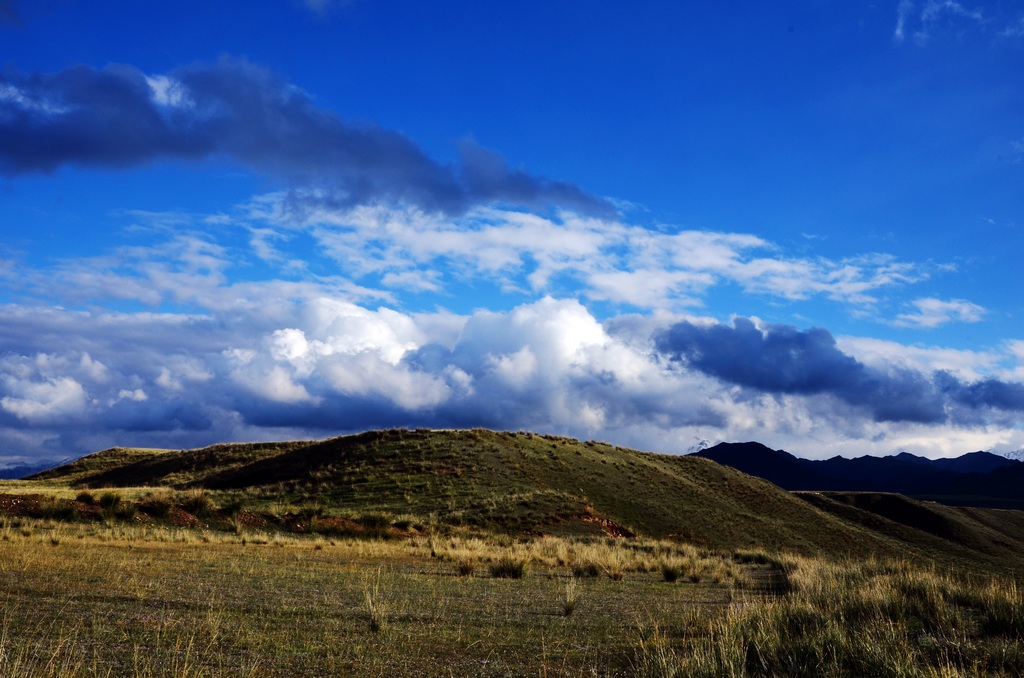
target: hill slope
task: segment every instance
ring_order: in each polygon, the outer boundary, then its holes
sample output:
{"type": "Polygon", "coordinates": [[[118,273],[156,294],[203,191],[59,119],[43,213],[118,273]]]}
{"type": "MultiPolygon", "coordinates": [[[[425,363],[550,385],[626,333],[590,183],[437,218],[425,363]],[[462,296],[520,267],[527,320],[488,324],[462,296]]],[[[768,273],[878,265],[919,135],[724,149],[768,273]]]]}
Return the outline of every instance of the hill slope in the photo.
{"type": "Polygon", "coordinates": [[[674,537],[723,549],[759,547],[809,553],[910,556],[955,560],[967,557],[989,565],[1016,558],[1014,544],[1024,532],[1024,514],[990,520],[986,528],[974,527],[966,541],[956,531],[931,528],[932,506],[918,502],[890,516],[852,502],[794,495],[766,481],[700,457],[651,454],[604,444],[551,436],[478,430],[464,431],[389,430],[310,442],[222,445],[187,451],[111,449],[35,476],[37,482],[96,487],[163,486],[206,489],[220,495],[271,498],[299,503],[313,501],[332,510],[371,511],[433,515],[441,522],[535,533],[612,534],[640,533],[657,537],[674,537]]]}

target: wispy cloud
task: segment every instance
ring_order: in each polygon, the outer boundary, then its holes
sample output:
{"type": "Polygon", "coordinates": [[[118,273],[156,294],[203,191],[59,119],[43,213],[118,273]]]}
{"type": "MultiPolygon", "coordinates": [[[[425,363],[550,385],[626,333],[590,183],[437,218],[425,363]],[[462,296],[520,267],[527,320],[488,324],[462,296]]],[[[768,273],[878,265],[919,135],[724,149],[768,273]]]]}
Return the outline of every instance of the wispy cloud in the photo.
{"type": "Polygon", "coordinates": [[[1022,138],[1011,141],[1010,145],[1012,157],[1015,162],[1020,162],[1024,157],[1024,138],[1022,138]]]}
{"type": "Polygon", "coordinates": [[[944,300],[933,298],[921,298],[910,302],[917,309],[917,313],[906,313],[898,315],[895,321],[896,326],[924,328],[934,328],[952,322],[963,322],[970,323],[982,321],[987,311],[981,306],[962,299],[944,300]]]}
{"type": "MultiPolygon", "coordinates": [[[[465,285],[493,285],[505,293],[505,305],[546,295],[573,296],[614,309],[682,311],[701,307],[717,287],[732,286],[751,296],[794,304],[817,298],[835,301],[873,317],[891,294],[926,279],[937,270],[935,265],[900,261],[887,254],[872,254],[833,260],[822,257],[796,257],[762,238],[746,233],[660,229],[566,213],[554,219],[523,211],[477,208],[459,218],[380,206],[318,211],[297,220],[287,207],[287,194],[260,195],[228,216],[124,211],[118,215],[137,224],[130,229],[150,242],[144,246],[123,246],[101,256],[59,260],[43,270],[15,264],[0,267],[7,299],[35,299],[72,306],[126,302],[157,308],[188,308],[216,314],[231,309],[256,290],[287,299],[304,298],[313,290],[359,303],[377,301],[400,305],[412,295],[433,294],[438,302],[458,294],[465,285]],[[263,268],[265,279],[253,279],[251,273],[263,268]]],[[[942,303],[920,299],[921,318],[906,315],[900,322],[924,327],[946,318],[971,319],[971,307],[960,301],[942,303]]]]}
{"type": "Polygon", "coordinates": [[[1019,16],[1016,20],[1012,22],[999,32],[999,36],[1006,38],[1013,38],[1024,37],[1024,16],[1019,16]]]}
{"type": "Polygon", "coordinates": [[[893,38],[898,42],[904,42],[909,33],[915,44],[926,45],[936,32],[959,28],[963,23],[976,28],[984,24],[985,18],[981,10],[973,9],[953,0],[927,0],[922,3],[916,3],[912,0],[901,0],[897,7],[897,19],[893,38]]]}
{"type": "Polygon", "coordinates": [[[419,211],[378,206],[349,209],[322,209],[296,217],[288,208],[287,196],[263,196],[245,208],[246,218],[282,233],[309,232],[325,254],[350,275],[367,285],[380,284],[398,293],[407,282],[412,288],[441,289],[474,278],[492,281],[507,290],[535,294],[561,294],[571,290],[589,299],[645,309],[697,307],[711,288],[722,283],[735,283],[749,293],[796,301],[819,296],[849,304],[872,305],[883,291],[921,281],[930,275],[930,266],[901,261],[883,253],[836,259],[791,257],[775,245],[751,234],[707,231],[652,229],[615,220],[582,217],[568,212],[555,219],[518,211],[481,207],[455,219],[419,211]]]}
{"type": "Polygon", "coordinates": [[[897,9],[897,21],[894,33],[894,37],[898,42],[902,42],[905,38],[905,31],[907,21],[914,9],[914,3],[910,0],[900,0],[897,9]]]}

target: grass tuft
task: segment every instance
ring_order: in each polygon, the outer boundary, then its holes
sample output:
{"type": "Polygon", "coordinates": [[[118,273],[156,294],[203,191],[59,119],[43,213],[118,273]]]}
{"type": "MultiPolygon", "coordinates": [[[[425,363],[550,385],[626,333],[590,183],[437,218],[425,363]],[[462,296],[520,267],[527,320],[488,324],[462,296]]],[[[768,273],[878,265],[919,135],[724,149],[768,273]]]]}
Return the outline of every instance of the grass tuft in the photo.
{"type": "Polygon", "coordinates": [[[386,596],[388,582],[383,573],[383,568],[377,568],[375,575],[365,581],[363,590],[365,607],[369,618],[369,630],[376,634],[384,631],[388,627],[390,606],[389,601],[386,596]]]}
{"type": "Polygon", "coordinates": [[[566,578],[562,588],[560,601],[562,614],[567,617],[572,615],[578,605],[581,593],[579,579],[573,576],[566,578]]]}
{"type": "Polygon", "coordinates": [[[490,564],[488,569],[492,577],[496,578],[515,579],[519,579],[523,578],[526,572],[526,564],[525,560],[509,556],[502,556],[496,561],[490,564]]]}

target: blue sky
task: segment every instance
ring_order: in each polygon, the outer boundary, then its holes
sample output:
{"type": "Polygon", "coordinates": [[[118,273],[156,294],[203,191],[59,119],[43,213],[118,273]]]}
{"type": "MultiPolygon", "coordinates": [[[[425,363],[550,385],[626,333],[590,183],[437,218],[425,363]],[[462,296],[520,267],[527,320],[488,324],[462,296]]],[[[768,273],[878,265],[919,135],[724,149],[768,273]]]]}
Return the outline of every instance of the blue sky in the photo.
{"type": "Polygon", "coordinates": [[[559,433],[667,452],[682,452],[700,440],[755,440],[808,457],[911,452],[932,456],[1024,448],[1024,302],[1019,292],[1024,244],[1024,3],[807,1],[736,7],[674,3],[483,3],[293,0],[252,3],[0,2],[0,462],[61,458],[115,445],[191,447],[220,441],[317,437],[381,426],[486,427],[559,433]]]}

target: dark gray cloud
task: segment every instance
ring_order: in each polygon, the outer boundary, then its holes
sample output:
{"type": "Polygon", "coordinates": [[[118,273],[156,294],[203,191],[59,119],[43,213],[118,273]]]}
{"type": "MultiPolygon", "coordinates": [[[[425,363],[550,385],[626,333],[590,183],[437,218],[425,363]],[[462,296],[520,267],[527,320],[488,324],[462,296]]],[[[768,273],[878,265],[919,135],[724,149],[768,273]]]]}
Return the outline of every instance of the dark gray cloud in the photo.
{"type": "Polygon", "coordinates": [[[849,404],[867,409],[875,421],[903,421],[934,423],[966,419],[966,413],[956,411],[957,407],[972,411],[991,409],[1015,412],[1024,411],[1024,385],[991,380],[965,384],[951,373],[939,372],[929,376],[909,369],[880,370],[866,365],[841,351],[829,331],[818,328],[802,331],[787,325],[768,325],[762,331],[750,319],[738,318],[731,325],[698,326],[687,322],[678,323],[659,335],[657,341],[659,350],[697,370],[726,382],[772,394],[831,395],[849,404]]]}
{"type": "Polygon", "coordinates": [[[51,172],[66,163],[115,167],[136,165],[161,157],[202,157],[214,149],[212,141],[193,134],[172,116],[164,116],[153,103],[151,90],[144,76],[135,69],[115,66],[99,71],[79,65],[54,75],[0,78],[0,172],[8,176],[31,172],[51,172]]]}
{"type": "Polygon", "coordinates": [[[460,144],[461,168],[461,177],[470,195],[482,202],[493,201],[532,206],[552,203],[587,213],[614,214],[614,209],[605,201],[596,201],[595,197],[572,184],[548,180],[531,175],[520,169],[510,169],[503,157],[467,139],[460,144]]]}
{"type": "Polygon", "coordinates": [[[67,164],[120,168],[166,159],[196,159],[223,155],[261,172],[277,176],[298,188],[292,204],[296,207],[323,202],[343,206],[376,202],[409,203],[431,212],[462,213],[474,204],[501,202],[534,208],[557,205],[588,213],[614,215],[612,205],[570,184],[551,181],[509,168],[500,157],[469,142],[462,145],[459,166],[441,165],[405,136],[370,124],[356,125],[316,105],[308,95],[262,67],[238,59],[224,58],[212,64],[197,64],[179,69],[165,78],[148,78],[135,67],[114,65],[99,70],[79,65],[54,74],[0,74],[0,174],[49,173],[67,164]]]}
{"type": "Polygon", "coordinates": [[[936,384],[953,402],[973,408],[992,407],[1009,411],[1024,411],[1024,384],[988,379],[970,384],[964,384],[951,374],[944,372],[940,372],[935,375],[936,384]]]}

